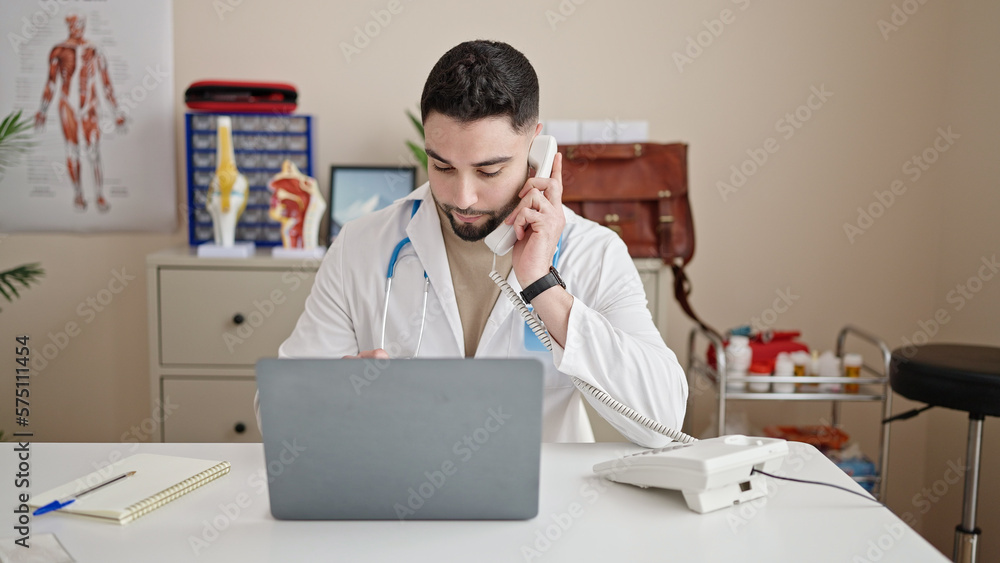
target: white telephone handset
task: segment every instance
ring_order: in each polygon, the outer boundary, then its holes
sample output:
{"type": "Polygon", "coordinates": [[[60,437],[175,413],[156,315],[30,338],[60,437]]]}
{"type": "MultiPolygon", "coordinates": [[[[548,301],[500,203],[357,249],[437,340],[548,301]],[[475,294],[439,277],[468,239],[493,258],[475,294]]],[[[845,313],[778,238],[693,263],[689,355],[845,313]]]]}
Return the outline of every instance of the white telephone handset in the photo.
{"type": "MultiPolygon", "coordinates": [[[[531,144],[528,155],[528,164],[537,171],[534,177],[541,178],[549,178],[557,149],[557,144],[554,137],[547,135],[538,135],[531,144]]],[[[504,223],[486,237],[485,242],[496,255],[504,255],[510,252],[517,240],[514,226],[504,223]]]]}

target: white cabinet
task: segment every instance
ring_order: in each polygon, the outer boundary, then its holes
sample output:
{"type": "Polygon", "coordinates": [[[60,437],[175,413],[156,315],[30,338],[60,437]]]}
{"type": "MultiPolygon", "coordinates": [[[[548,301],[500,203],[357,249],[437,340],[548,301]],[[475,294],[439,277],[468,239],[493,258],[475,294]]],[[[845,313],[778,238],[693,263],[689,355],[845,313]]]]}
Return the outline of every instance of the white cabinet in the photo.
{"type": "Polygon", "coordinates": [[[268,248],[259,250],[256,256],[247,259],[198,258],[192,248],[167,249],[147,256],[151,394],[157,426],[154,436],[163,442],[236,442],[261,440],[252,405],[255,389],[254,365],[259,358],[276,356],[281,343],[292,331],[311,288],[320,259],[272,259],[268,248]]]}

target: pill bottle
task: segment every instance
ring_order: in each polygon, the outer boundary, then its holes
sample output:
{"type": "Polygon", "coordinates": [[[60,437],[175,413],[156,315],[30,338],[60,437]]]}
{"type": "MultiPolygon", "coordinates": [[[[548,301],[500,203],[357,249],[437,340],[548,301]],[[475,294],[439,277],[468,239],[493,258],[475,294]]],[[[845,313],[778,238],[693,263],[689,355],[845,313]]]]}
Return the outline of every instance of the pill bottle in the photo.
{"type": "Polygon", "coordinates": [[[771,375],[771,368],[769,364],[765,362],[753,362],[750,367],[748,374],[750,381],[747,386],[749,391],[765,393],[770,391],[771,385],[769,380],[771,375]]]}
{"type": "MultiPolygon", "coordinates": [[[[803,351],[796,351],[791,354],[793,365],[794,376],[799,377],[806,377],[810,375],[811,363],[810,353],[803,351]]],[[[816,384],[796,383],[796,391],[816,391],[816,384]]]]}
{"type": "MultiPolygon", "coordinates": [[[[832,351],[825,351],[819,356],[818,363],[818,375],[821,377],[832,377],[837,378],[842,376],[840,358],[836,357],[832,351]]],[[[819,388],[820,392],[829,393],[838,393],[842,390],[840,383],[820,383],[819,388]]]]}
{"type": "MultiPolygon", "coordinates": [[[[776,361],[774,373],[774,377],[794,377],[794,364],[790,355],[783,352],[778,354],[776,361]]],[[[776,382],[772,383],[772,392],[779,393],[794,393],[796,389],[794,382],[776,382]]]]}
{"type": "Polygon", "coordinates": [[[748,371],[751,363],[752,353],[749,343],[749,337],[740,335],[732,335],[726,347],[726,354],[727,368],[745,372],[748,371]]]}
{"type": "MultiPolygon", "coordinates": [[[[844,376],[848,378],[859,378],[863,360],[860,354],[851,353],[845,355],[843,360],[844,372],[844,376]]],[[[859,385],[855,383],[845,383],[844,388],[845,392],[855,394],[859,392],[859,385]]]]}
{"type": "MultiPolygon", "coordinates": [[[[812,350],[811,357],[808,366],[808,376],[813,377],[818,377],[820,372],[820,356],[818,350],[812,350]]],[[[805,384],[805,390],[810,392],[815,391],[819,391],[821,386],[817,383],[805,384]]]]}
{"type": "Polygon", "coordinates": [[[728,391],[741,391],[745,390],[746,382],[730,382],[729,377],[746,377],[751,363],[752,352],[749,343],[749,337],[741,335],[732,335],[725,349],[726,361],[726,387],[728,391]]]}

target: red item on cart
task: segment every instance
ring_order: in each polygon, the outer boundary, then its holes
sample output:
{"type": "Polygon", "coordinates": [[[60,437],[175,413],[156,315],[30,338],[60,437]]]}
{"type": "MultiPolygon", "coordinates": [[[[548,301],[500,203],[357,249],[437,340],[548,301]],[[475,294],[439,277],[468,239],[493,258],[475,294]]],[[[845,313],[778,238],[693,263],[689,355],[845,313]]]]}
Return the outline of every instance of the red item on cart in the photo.
{"type": "MultiPolygon", "coordinates": [[[[770,331],[763,333],[758,333],[750,337],[749,345],[751,349],[753,363],[764,363],[770,365],[772,372],[778,354],[800,351],[809,352],[809,347],[804,343],[794,340],[801,335],[801,331],[793,330],[786,331],[770,331]]],[[[706,354],[707,363],[712,369],[716,369],[716,358],[714,345],[709,345],[706,354]]]]}
{"type": "Polygon", "coordinates": [[[842,430],[831,426],[823,425],[791,426],[776,425],[772,426],[766,426],[763,430],[766,437],[779,438],[791,441],[807,443],[816,447],[822,451],[839,450],[848,442],[849,436],[842,430]]]}

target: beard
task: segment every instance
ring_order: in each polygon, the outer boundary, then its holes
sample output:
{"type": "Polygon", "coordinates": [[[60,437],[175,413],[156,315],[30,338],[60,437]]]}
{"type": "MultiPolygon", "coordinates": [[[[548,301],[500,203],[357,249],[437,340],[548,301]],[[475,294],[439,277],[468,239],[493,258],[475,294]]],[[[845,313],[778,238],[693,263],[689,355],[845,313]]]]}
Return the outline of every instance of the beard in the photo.
{"type": "Polygon", "coordinates": [[[448,218],[453,232],[464,241],[473,242],[482,240],[503,223],[506,218],[514,211],[521,201],[516,192],[512,198],[504,207],[497,211],[479,210],[474,208],[460,209],[455,206],[438,202],[435,197],[435,202],[448,218]],[[457,221],[451,212],[467,216],[482,215],[486,217],[486,222],[479,226],[457,221]]]}

